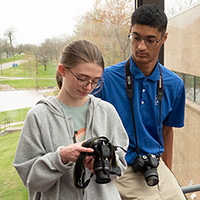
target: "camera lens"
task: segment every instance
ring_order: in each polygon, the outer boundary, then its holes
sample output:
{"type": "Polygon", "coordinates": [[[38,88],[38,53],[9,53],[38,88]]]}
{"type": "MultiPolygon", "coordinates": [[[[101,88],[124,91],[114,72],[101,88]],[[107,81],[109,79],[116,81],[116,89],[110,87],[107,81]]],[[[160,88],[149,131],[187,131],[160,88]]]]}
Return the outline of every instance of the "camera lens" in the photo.
{"type": "Polygon", "coordinates": [[[104,160],[99,159],[101,158],[96,158],[94,164],[94,172],[96,176],[96,182],[99,183],[104,184],[102,183],[107,183],[111,181],[109,172],[110,168],[110,161],[106,159],[104,160]]]}
{"type": "Polygon", "coordinates": [[[100,172],[96,173],[96,181],[95,179],[96,183],[102,184],[109,183],[111,180],[109,176],[109,174],[107,174],[103,171],[98,171],[100,172]]]}
{"type": "Polygon", "coordinates": [[[148,185],[150,186],[154,186],[158,184],[159,181],[158,181],[157,177],[150,177],[150,179],[149,177],[147,181],[146,179],[148,185]]]}
{"type": "Polygon", "coordinates": [[[159,180],[156,168],[150,168],[152,169],[148,169],[144,174],[144,176],[148,185],[150,186],[154,186],[158,184],[159,180]]]}

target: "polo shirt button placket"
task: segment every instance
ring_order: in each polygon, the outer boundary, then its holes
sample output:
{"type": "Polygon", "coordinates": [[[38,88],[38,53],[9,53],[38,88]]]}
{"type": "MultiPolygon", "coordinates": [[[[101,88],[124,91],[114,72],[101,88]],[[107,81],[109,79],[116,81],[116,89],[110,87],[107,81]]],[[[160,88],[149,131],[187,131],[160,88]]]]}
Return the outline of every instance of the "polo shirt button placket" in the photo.
{"type": "MultiPolygon", "coordinates": [[[[145,88],[143,88],[142,91],[143,95],[146,91],[145,88]]],[[[144,100],[141,100],[141,104],[143,105],[144,104],[144,100]]]]}
{"type": "Polygon", "coordinates": [[[145,100],[146,98],[145,99],[146,93],[145,85],[148,83],[146,83],[147,79],[148,78],[145,78],[142,84],[142,94],[141,105],[144,105],[145,104],[145,100]]]}

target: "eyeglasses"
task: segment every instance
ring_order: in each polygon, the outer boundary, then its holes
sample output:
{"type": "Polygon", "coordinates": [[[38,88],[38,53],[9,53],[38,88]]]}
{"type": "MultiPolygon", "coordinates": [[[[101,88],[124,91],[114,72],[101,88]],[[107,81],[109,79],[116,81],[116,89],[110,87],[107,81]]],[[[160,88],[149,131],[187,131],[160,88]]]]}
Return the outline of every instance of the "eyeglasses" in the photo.
{"type": "Polygon", "coordinates": [[[94,80],[90,81],[86,79],[82,79],[78,77],[73,73],[69,67],[67,67],[71,73],[77,80],[77,85],[81,87],[85,87],[89,85],[90,84],[91,84],[91,88],[94,89],[99,89],[99,88],[101,89],[103,85],[103,80],[101,78],[97,80],[94,80]]]}
{"type": "Polygon", "coordinates": [[[157,40],[157,39],[153,37],[149,37],[145,38],[142,37],[138,34],[134,33],[131,35],[129,35],[129,37],[132,43],[135,44],[139,45],[140,44],[142,40],[144,40],[146,47],[155,47],[157,44],[158,43],[163,39],[163,35],[162,34],[161,39],[157,40]]]}

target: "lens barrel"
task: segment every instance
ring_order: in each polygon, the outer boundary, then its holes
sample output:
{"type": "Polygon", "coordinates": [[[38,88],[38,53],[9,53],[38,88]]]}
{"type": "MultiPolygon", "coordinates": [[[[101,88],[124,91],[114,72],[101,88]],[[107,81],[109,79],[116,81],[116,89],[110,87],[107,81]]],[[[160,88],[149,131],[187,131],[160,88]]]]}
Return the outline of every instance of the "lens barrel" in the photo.
{"type": "Polygon", "coordinates": [[[152,186],[154,186],[158,184],[159,182],[159,178],[157,173],[157,169],[155,168],[149,168],[151,169],[147,169],[144,173],[144,176],[147,183],[147,185],[152,186]]]}

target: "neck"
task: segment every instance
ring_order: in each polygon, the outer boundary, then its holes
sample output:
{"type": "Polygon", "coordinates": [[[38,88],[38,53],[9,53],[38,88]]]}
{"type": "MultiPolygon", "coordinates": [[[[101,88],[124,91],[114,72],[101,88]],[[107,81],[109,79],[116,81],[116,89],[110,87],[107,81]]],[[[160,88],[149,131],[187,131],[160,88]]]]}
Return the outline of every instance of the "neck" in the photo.
{"type": "Polygon", "coordinates": [[[157,63],[157,58],[151,59],[153,60],[148,61],[144,62],[146,61],[138,61],[135,59],[133,55],[132,54],[132,58],[135,63],[142,73],[147,77],[151,75],[157,63]]]}
{"type": "Polygon", "coordinates": [[[61,90],[56,97],[59,101],[68,106],[73,107],[80,107],[82,106],[88,101],[89,97],[87,96],[84,98],[76,99],[71,96],[65,94],[64,95],[62,90],[61,90]]]}
{"type": "Polygon", "coordinates": [[[142,65],[137,65],[138,67],[146,77],[149,77],[152,73],[154,69],[155,65],[154,66],[142,65]]]}
{"type": "Polygon", "coordinates": [[[146,63],[142,62],[138,62],[134,60],[134,62],[135,62],[137,66],[146,77],[149,77],[152,73],[157,63],[157,60],[152,62],[146,63]]]}

